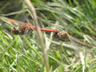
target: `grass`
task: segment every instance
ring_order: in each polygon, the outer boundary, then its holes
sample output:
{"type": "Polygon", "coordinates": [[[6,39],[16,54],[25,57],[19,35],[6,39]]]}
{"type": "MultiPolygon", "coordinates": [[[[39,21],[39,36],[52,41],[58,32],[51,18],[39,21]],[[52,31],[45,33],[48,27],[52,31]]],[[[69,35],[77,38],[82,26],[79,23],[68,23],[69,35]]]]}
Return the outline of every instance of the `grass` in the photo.
{"type": "MultiPolygon", "coordinates": [[[[53,72],[95,72],[96,70],[96,50],[95,52],[96,47],[96,43],[95,39],[96,33],[95,35],[96,27],[95,29],[96,23],[95,13],[96,9],[95,3],[96,4],[95,0],[89,1],[91,0],[87,0],[81,1],[81,4],[79,4],[80,2],[75,1],[75,5],[72,5],[72,3],[70,3],[71,5],[62,0],[58,0],[48,1],[47,0],[41,1],[39,0],[35,1],[35,0],[31,3],[33,3],[36,9],[38,16],[39,22],[41,27],[48,28],[53,28],[58,30],[59,31],[65,30],[66,31],[71,35],[81,41],[86,43],[90,45],[90,47],[86,47],[78,44],[73,41],[68,40],[66,37],[61,39],[52,33],[49,33],[43,32],[43,37],[45,41],[45,45],[47,49],[50,68],[50,70],[53,72]]],[[[22,35],[15,35],[11,33],[12,28],[17,25],[12,23],[11,23],[3,19],[0,19],[0,72],[46,72],[46,68],[44,64],[42,55],[42,51],[38,37],[35,30],[32,34],[22,35]]],[[[27,18],[34,26],[33,18],[32,20],[30,20],[31,18],[29,17],[33,16],[30,12],[26,7],[24,3],[21,1],[14,4],[22,4],[20,10],[16,9],[16,11],[12,12],[9,9],[9,13],[7,9],[6,10],[6,5],[10,7],[12,2],[9,0],[8,4],[7,4],[1,8],[0,13],[1,13],[1,17],[0,18],[5,15],[5,16],[22,21],[26,21],[27,18]],[[2,11],[5,10],[4,12],[2,11]]]]}

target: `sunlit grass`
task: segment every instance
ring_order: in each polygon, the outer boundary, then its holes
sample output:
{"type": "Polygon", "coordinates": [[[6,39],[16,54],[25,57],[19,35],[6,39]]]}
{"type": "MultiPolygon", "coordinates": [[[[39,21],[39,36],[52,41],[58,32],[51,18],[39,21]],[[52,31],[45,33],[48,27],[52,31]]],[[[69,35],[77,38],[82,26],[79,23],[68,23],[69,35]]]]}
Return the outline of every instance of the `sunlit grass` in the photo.
{"type": "MultiPolygon", "coordinates": [[[[75,7],[68,5],[65,1],[61,0],[53,0],[52,2],[48,2],[44,3],[43,1],[39,3],[38,1],[33,3],[36,8],[40,25],[41,27],[50,28],[54,28],[58,30],[59,31],[65,30],[66,31],[71,35],[79,40],[84,42],[90,45],[90,47],[87,47],[79,45],[71,41],[62,39],[64,40],[63,41],[56,36],[55,35],[54,33],[49,33],[43,32],[43,37],[45,40],[45,45],[47,49],[49,61],[50,69],[53,72],[95,72],[96,70],[96,60],[95,55],[96,57],[96,50],[95,52],[96,46],[95,36],[96,27],[95,29],[96,23],[95,13],[96,8],[94,4],[96,4],[94,1],[96,0],[89,1],[91,0],[84,0],[82,4],[78,4],[80,3],[76,2],[76,6],[73,6],[75,7]]],[[[10,32],[14,26],[17,26],[3,19],[0,19],[0,72],[42,72],[46,72],[46,68],[44,66],[42,54],[42,49],[41,51],[39,40],[38,42],[38,37],[35,30],[32,34],[24,35],[15,35],[10,32]],[[8,31],[7,29],[8,27],[8,31]]],[[[24,17],[28,18],[29,19],[32,15],[23,3],[23,8],[20,10],[21,12],[17,11],[17,13],[15,12],[7,13],[14,15],[12,18],[19,20],[19,15],[23,12],[25,15],[24,17]]],[[[4,8],[1,8],[0,12],[2,12],[1,10],[4,8]]],[[[11,15],[7,15],[10,17],[11,17],[11,15]]],[[[0,14],[3,15],[4,15],[4,13],[0,14]]],[[[32,20],[32,24],[34,24],[33,22],[32,20]]],[[[23,19],[23,18],[21,19],[22,21],[23,19]]]]}

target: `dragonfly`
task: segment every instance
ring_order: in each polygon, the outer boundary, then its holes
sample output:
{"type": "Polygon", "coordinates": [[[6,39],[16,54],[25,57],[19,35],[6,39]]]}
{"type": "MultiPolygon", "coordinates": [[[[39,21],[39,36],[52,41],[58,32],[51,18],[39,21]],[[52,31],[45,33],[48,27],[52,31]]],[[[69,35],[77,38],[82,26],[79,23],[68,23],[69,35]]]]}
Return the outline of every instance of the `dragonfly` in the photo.
{"type": "MultiPolygon", "coordinates": [[[[24,30],[26,34],[27,33],[29,33],[27,32],[36,30],[36,27],[31,25],[32,24],[24,24],[18,27],[19,28],[15,27],[13,28],[12,32],[15,34],[24,34],[24,30]]],[[[40,31],[44,31],[53,32],[59,32],[55,29],[50,29],[40,28],[40,31]]]]}
{"type": "MultiPolygon", "coordinates": [[[[36,26],[32,26],[31,24],[27,24],[26,22],[26,24],[22,22],[12,19],[8,18],[5,18],[6,20],[12,23],[18,23],[22,24],[18,27],[14,27],[12,31],[13,33],[17,35],[18,34],[24,34],[30,32],[28,31],[32,31],[36,30],[36,26]]],[[[40,27],[40,31],[55,32],[58,33],[58,30],[54,29],[41,28],[40,27]]]]}

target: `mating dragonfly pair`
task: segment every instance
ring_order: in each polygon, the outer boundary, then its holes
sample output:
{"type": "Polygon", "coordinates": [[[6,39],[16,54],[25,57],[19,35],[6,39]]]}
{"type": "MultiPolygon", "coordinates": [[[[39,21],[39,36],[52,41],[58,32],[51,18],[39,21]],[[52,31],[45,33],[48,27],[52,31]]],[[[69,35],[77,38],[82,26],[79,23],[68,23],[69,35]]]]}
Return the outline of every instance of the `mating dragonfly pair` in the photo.
{"type": "MultiPolygon", "coordinates": [[[[84,46],[89,47],[89,45],[81,41],[80,41],[67,33],[67,32],[63,30],[64,31],[58,32],[58,30],[54,29],[52,29],[40,28],[41,31],[45,31],[58,33],[56,34],[60,37],[67,35],[68,38],[70,38],[68,39],[73,41],[84,46]]],[[[13,33],[19,35],[17,34],[21,34],[28,33],[29,31],[33,31],[36,30],[36,27],[31,25],[32,24],[25,24],[23,23],[22,25],[18,27],[14,27],[12,31],[13,33]]],[[[6,20],[12,23],[18,23],[20,21],[12,20],[14,19],[5,18],[6,20]]],[[[20,23],[22,23],[21,21],[20,23]]]]}

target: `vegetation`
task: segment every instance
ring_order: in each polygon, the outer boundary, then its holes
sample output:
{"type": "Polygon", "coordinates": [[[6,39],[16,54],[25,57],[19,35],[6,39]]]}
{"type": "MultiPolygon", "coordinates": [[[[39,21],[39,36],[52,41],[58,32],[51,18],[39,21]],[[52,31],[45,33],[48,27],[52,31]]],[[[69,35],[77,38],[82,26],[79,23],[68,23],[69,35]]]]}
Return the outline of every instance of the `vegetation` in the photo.
{"type": "MultiPolygon", "coordinates": [[[[96,22],[96,1],[94,0],[73,0],[71,3],[71,0],[68,1],[64,0],[31,0],[31,1],[35,8],[37,13],[40,26],[40,27],[45,28],[55,29],[59,31],[60,32],[63,30],[67,32],[68,34],[76,39],[81,42],[88,44],[88,46],[85,46],[76,42],[75,41],[70,39],[71,38],[67,36],[61,37],[59,36],[53,32],[42,32],[46,50],[47,50],[48,58],[50,69],[51,72],[95,72],[96,70],[96,37],[95,39],[96,33],[96,28],[95,30],[96,22]]],[[[3,17],[5,17],[9,18],[23,22],[30,23],[33,25],[35,25],[34,23],[34,19],[33,15],[27,7],[23,0],[1,0],[0,3],[0,49],[0,72],[46,72],[46,68],[44,63],[42,54],[42,50],[39,39],[38,38],[36,30],[31,33],[22,35],[16,35],[12,33],[12,31],[13,27],[17,27],[21,24],[10,22],[3,17]]]]}

